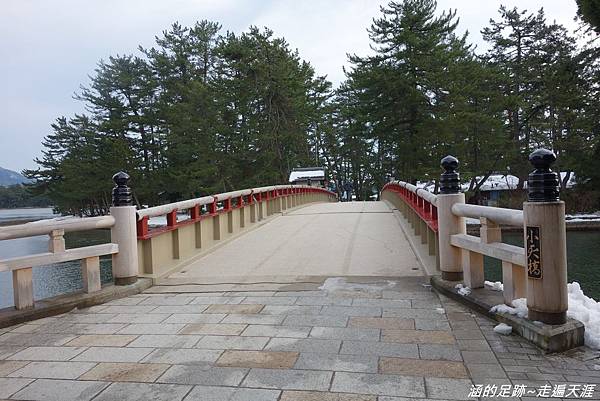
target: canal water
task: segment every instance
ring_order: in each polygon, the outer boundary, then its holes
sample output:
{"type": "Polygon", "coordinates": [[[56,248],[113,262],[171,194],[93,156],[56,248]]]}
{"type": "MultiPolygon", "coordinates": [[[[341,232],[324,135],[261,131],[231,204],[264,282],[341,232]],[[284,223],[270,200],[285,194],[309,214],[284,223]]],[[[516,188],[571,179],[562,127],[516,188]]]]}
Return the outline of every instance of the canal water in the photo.
{"type": "MultiPolygon", "coordinates": [[[[82,289],[82,276],[79,261],[61,263],[57,265],[40,266],[33,269],[34,298],[41,299],[76,291],[82,289]]],[[[27,238],[0,241],[0,260],[31,254],[48,252],[48,236],[36,236],[27,238]]],[[[0,226],[8,224],[17,224],[28,221],[58,217],[52,213],[52,208],[29,208],[27,209],[0,209],[0,226]]],[[[65,236],[66,248],[73,248],[110,242],[110,230],[95,230],[81,232],[67,233],[65,236]]],[[[8,272],[0,272],[0,308],[8,307],[13,305],[12,274],[8,272]]],[[[103,284],[112,281],[111,263],[110,256],[101,258],[101,277],[103,284]]]]}
{"type": "MultiPolygon", "coordinates": [[[[600,231],[568,231],[567,235],[568,267],[568,282],[578,281],[586,295],[600,301],[600,231]]],[[[82,281],[80,263],[76,261],[34,268],[34,298],[41,299],[82,289],[82,281]]],[[[0,260],[37,253],[47,252],[48,236],[37,236],[28,238],[0,241],[0,260]]],[[[30,209],[0,209],[0,226],[22,222],[56,217],[50,208],[34,208],[30,209]]],[[[66,248],[72,248],[110,242],[110,230],[95,230],[65,234],[66,248]]],[[[10,272],[0,272],[0,308],[13,306],[12,277],[10,272]]],[[[485,270],[486,280],[501,281],[501,263],[497,260],[485,257],[485,270]]],[[[103,284],[112,281],[111,264],[110,257],[103,257],[101,261],[101,275],[103,284]]],[[[515,232],[503,233],[503,241],[510,244],[522,246],[523,242],[522,234],[515,232]]]]}

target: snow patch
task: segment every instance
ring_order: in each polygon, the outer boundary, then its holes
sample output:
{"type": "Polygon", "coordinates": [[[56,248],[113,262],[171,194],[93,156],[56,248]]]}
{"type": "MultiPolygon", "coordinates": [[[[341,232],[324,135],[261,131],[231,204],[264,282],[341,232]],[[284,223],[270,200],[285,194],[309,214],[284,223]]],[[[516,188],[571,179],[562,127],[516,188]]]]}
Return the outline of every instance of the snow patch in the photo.
{"type": "Polygon", "coordinates": [[[484,284],[486,286],[491,290],[496,291],[503,291],[503,283],[499,281],[493,282],[489,281],[485,281],[484,284]]]}
{"type": "Polygon", "coordinates": [[[512,327],[504,323],[500,323],[493,328],[493,331],[499,334],[504,335],[510,335],[512,331],[512,327]]]}
{"type": "Polygon", "coordinates": [[[318,289],[330,292],[339,291],[353,291],[369,293],[375,293],[380,291],[383,289],[389,289],[395,286],[395,282],[387,280],[383,286],[380,284],[372,284],[350,283],[343,277],[333,277],[325,280],[322,286],[318,289]]]}
{"type": "Polygon", "coordinates": [[[500,304],[492,307],[490,310],[491,313],[505,313],[515,315],[522,318],[527,317],[528,311],[526,298],[520,298],[512,301],[512,307],[505,304],[500,304]]]}
{"type": "Polygon", "coordinates": [[[568,283],[568,303],[569,307],[567,312],[567,316],[581,321],[585,326],[585,345],[591,348],[600,349],[600,303],[584,294],[578,282],[568,283]]]}
{"type": "Polygon", "coordinates": [[[457,291],[459,295],[465,296],[469,295],[471,292],[471,288],[462,284],[458,284],[454,287],[459,291],[457,291]]]}

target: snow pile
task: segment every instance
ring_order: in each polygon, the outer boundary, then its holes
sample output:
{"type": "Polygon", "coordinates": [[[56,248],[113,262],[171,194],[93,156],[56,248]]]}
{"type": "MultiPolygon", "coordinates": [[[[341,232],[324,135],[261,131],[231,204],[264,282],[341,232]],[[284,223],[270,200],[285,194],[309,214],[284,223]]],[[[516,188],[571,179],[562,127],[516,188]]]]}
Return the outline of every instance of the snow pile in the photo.
{"type": "Polygon", "coordinates": [[[457,291],[459,295],[465,296],[469,295],[471,292],[471,288],[467,287],[469,286],[465,286],[462,284],[458,284],[454,287],[459,290],[457,291]]]}
{"type": "Polygon", "coordinates": [[[383,287],[379,284],[370,284],[352,283],[348,283],[345,278],[341,277],[333,277],[325,280],[322,286],[318,289],[330,292],[341,291],[353,291],[369,293],[377,293],[383,289],[387,289],[391,288],[395,286],[394,282],[388,280],[383,287]]]}
{"type": "Polygon", "coordinates": [[[502,335],[510,335],[512,331],[512,327],[504,323],[499,323],[501,324],[496,325],[493,330],[495,332],[502,335]]]}
{"type": "Polygon", "coordinates": [[[496,291],[503,291],[503,283],[499,281],[493,282],[489,281],[485,281],[484,284],[486,286],[491,290],[496,291]]]}
{"type": "Polygon", "coordinates": [[[567,215],[565,216],[565,220],[568,222],[595,222],[600,221],[600,211],[598,212],[586,214],[582,213],[567,215]]]}
{"type": "Polygon", "coordinates": [[[574,282],[567,285],[568,289],[568,300],[569,308],[566,315],[582,322],[585,326],[585,343],[589,348],[600,349],[600,303],[591,298],[587,297],[582,291],[578,282],[574,282]]]}
{"type": "Polygon", "coordinates": [[[500,304],[492,307],[490,310],[491,313],[505,313],[515,315],[519,317],[527,317],[528,311],[526,298],[520,298],[512,301],[512,307],[504,304],[500,304]]]}

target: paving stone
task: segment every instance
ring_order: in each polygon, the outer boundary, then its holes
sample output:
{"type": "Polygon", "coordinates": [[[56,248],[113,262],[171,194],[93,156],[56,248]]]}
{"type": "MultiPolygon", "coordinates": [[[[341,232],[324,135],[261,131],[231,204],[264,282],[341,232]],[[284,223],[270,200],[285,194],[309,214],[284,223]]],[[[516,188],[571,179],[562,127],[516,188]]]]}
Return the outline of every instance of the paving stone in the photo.
{"type": "Polygon", "coordinates": [[[168,348],[193,348],[202,337],[198,335],[142,335],[128,345],[128,347],[137,347],[168,348]]]}
{"type": "Polygon", "coordinates": [[[96,363],[86,362],[32,362],[27,365],[17,370],[10,374],[10,377],[35,378],[58,379],[76,379],[83,374],[94,367],[96,363]]]}
{"type": "Polygon", "coordinates": [[[81,376],[79,380],[92,380],[114,382],[153,382],[171,366],[167,364],[139,363],[100,363],[81,376]]]}
{"type": "Polygon", "coordinates": [[[296,369],[305,369],[320,370],[337,371],[360,372],[377,373],[378,369],[378,356],[360,355],[332,354],[310,353],[301,353],[294,367],[296,369]]]}
{"type": "Polygon", "coordinates": [[[19,360],[42,361],[67,361],[86,350],[86,347],[29,347],[7,358],[9,360],[19,360]]]}
{"type": "Polygon", "coordinates": [[[366,317],[350,317],[348,322],[348,326],[351,327],[371,328],[386,329],[411,330],[415,328],[414,319],[392,318],[366,317]]]}
{"type": "Polygon", "coordinates": [[[0,338],[0,346],[13,345],[29,347],[30,346],[59,346],[63,345],[77,336],[69,334],[59,334],[37,333],[32,334],[16,333],[4,333],[0,338]]]}
{"type": "Polygon", "coordinates": [[[272,338],[264,348],[265,350],[278,351],[314,352],[319,353],[337,353],[340,348],[341,340],[312,339],[310,338],[306,339],[286,338],[272,338]]]}
{"type": "Polygon", "coordinates": [[[345,340],[370,340],[379,339],[380,333],[380,329],[362,328],[348,328],[326,327],[313,327],[310,333],[310,338],[332,339],[345,340]]]}
{"type": "Polygon", "coordinates": [[[126,327],[126,324],[107,323],[84,323],[62,324],[53,324],[54,326],[58,326],[55,331],[48,329],[47,332],[71,334],[114,334],[125,327],[126,327]]]}
{"type": "Polygon", "coordinates": [[[247,296],[240,304],[253,304],[276,305],[293,305],[296,303],[297,297],[293,297],[289,296],[287,297],[283,296],[277,297],[267,297],[251,296],[247,296]]]}
{"type": "Polygon", "coordinates": [[[352,298],[343,298],[325,297],[313,296],[311,297],[298,297],[295,305],[323,305],[348,306],[352,305],[352,298]]]}
{"type": "Polygon", "coordinates": [[[210,323],[195,323],[191,324],[187,324],[178,334],[191,334],[214,335],[238,335],[242,333],[247,326],[246,324],[230,324],[222,323],[224,324],[210,323]]]}
{"type": "Polygon", "coordinates": [[[417,345],[411,344],[402,344],[378,342],[358,341],[344,341],[339,354],[376,355],[374,356],[389,356],[409,358],[418,358],[419,356],[417,345]]]}
{"type": "Polygon", "coordinates": [[[337,392],[369,394],[408,397],[425,397],[425,390],[422,378],[396,375],[375,374],[336,372],[331,387],[331,391],[337,392]]]}
{"type": "Polygon", "coordinates": [[[104,389],[109,384],[104,382],[90,381],[58,380],[38,379],[12,396],[11,398],[18,400],[61,401],[87,401],[91,399],[104,389]]]}
{"type": "Polygon", "coordinates": [[[508,378],[504,370],[501,365],[497,364],[471,363],[467,363],[467,367],[473,379],[486,378],[490,379],[501,378],[508,378]]]}
{"type": "Polygon", "coordinates": [[[196,386],[185,399],[185,401],[277,401],[281,392],[282,391],[276,390],[257,389],[245,388],[217,387],[212,386],[196,386]]]}
{"type": "Polygon", "coordinates": [[[218,323],[227,315],[223,314],[192,314],[178,313],[174,313],[167,318],[163,323],[218,323]]]}
{"type": "Polygon", "coordinates": [[[261,312],[261,314],[278,315],[318,315],[323,307],[318,305],[316,306],[285,305],[284,305],[267,305],[261,312]]]}
{"type": "Polygon", "coordinates": [[[249,304],[245,305],[211,305],[202,313],[237,314],[255,314],[260,312],[265,306],[258,304],[249,304]]]}
{"type": "Polygon", "coordinates": [[[217,386],[238,386],[247,373],[248,369],[224,367],[213,367],[201,365],[173,365],[156,381],[162,383],[187,384],[217,386]]]}
{"type": "Polygon", "coordinates": [[[457,344],[460,350],[469,351],[488,351],[491,349],[487,341],[483,340],[468,340],[460,339],[462,340],[457,340],[457,344]]]}
{"type": "Polygon", "coordinates": [[[248,350],[262,350],[269,340],[269,337],[252,337],[230,336],[216,336],[206,335],[196,344],[196,348],[207,349],[225,349],[248,350]]]}
{"type": "Polygon", "coordinates": [[[421,309],[432,309],[441,308],[442,306],[439,300],[435,299],[431,298],[433,299],[412,299],[411,302],[411,306],[412,308],[421,309]]]}
{"type": "Polygon", "coordinates": [[[420,330],[442,330],[449,331],[451,330],[450,326],[448,322],[444,320],[434,320],[414,318],[415,325],[415,329],[420,330]]]}
{"type": "MultiPolygon", "coordinates": [[[[142,314],[149,313],[155,310],[157,307],[153,305],[142,305],[124,306],[120,306],[114,305],[116,306],[109,306],[101,310],[101,313],[124,314],[142,314]]],[[[90,313],[97,313],[90,308],[87,310],[92,312],[90,313]]]]}
{"type": "Polygon", "coordinates": [[[469,378],[468,373],[463,363],[459,362],[436,360],[426,360],[402,358],[382,357],[379,363],[379,372],[387,374],[396,374],[408,376],[438,377],[455,378],[469,378]]]}
{"type": "Polygon", "coordinates": [[[413,344],[454,344],[455,342],[454,338],[450,332],[444,331],[438,331],[432,330],[428,331],[422,330],[383,330],[382,333],[381,340],[385,342],[410,343],[413,344]]]}
{"type": "Polygon", "coordinates": [[[184,314],[199,314],[204,312],[210,305],[200,305],[192,304],[190,305],[183,305],[175,306],[177,305],[162,306],[154,307],[156,308],[149,313],[153,314],[177,314],[175,313],[184,314]]]}
{"type": "Polygon", "coordinates": [[[138,304],[143,305],[155,305],[159,306],[168,305],[185,305],[190,303],[196,298],[187,296],[157,296],[155,297],[149,297],[138,304]]]}
{"type": "Polygon", "coordinates": [[[332,372],[315,371],[305,370],[291,370],[269,369],[251,369],[241,385],[244,387],[254,387],[275,389],[304,390],[310,390],[327,391],[332,377],[332,372]]]}
{"type": "Polygon", "coordinates": [[[129,296],[131,297],[122,298],[113,300],[105,303],[104,305],[108,306],[117,305],[125,306],[130,305],[136,305],[145,300],[149,297],[145,296],[141,297],[133,297],[129,296]]]}
{"type": "Polygon", "coordinates": [[[125,346],[137,338],[137,335],[123,335],[115,334],[113,335],[82,335],[72,340],[65,345],[70,346],[83,347],[94,346],[113,346],[118,347],[125,346]]]}
{"type": "Polygon", "coordinates": [[[287,291],[277,292],[273,295],[276,297],[281,296],[287,297],[289,296],[302,297],[323,297],[327,294],[326,293],[325,291],[314,291],[309,290],[305,291],[287,291]]]}
{"type": "Polygon", "coordinates": [[[282,315],[257,315],[249,314],[245,315],[241,314],[230,314],[223,319],[220,323],[237,323],[254,324],[277,325],[281,324],[287,316],[282,315]]]}
{"type": "Polygon", "coordinates": [[[298,358],[298,352],[268,351],[248,351],[226,350],[216,362],[216,366],[242,367],[251,368],[277,368],[279,369],[292,368],[298,358]]]}
{"type": "Polygon", "coordinates": [[[454,336],[457,340],[484,340],[485,342],[485,338],[483,335],[479,330],[453,330],[452,332],[454,336]]]}
{"type": "Polygon", "coordinates": [[[411,308],[411,301],[407,299],[377,299],[359,298],[354,299],[352,304],[353,306],[374,307],[397,308],[411,308]]]}
{"type": "Polygon", "coordinates": [[[125,400],[130,401],[181,401],[190,390],[191,386],[164,384],[138,383],[113,383],[93,401],[121,401],[125,400]]]}
{"type": "MultiPolygon", "coordinates": [[[[251,296],[262,297],[270,297],[275,296],[276,292],[274,291],[232,291],[234,292],[229,292],[224,295],[228,296],[232,296],[247,297],[251,296]]],[[[291,296],[297,296],[295,295],[288,295],[291,296]]],[[[281,295],[284,296],[289,296],[287,295],[281,295]]],[[[282,294],[286,294],[285,292],[282,294]]]]}
{"type": "Polygon", "coordinates": [[[308,337],[311,327],[290,327],[286,326],[264,325],[250,325],[240,334],[243,336],[254,336],[277,337],[304,338],[308,337]]]}
{"type": "Polygon", "coordinates": [[[102,362],[138,362],[152,352],[153,348],[130,348],[108,347],[91,347],[72,360],[77,361],[102,362]]]}
{"type": "Polygon", "coordinates": [[[222,350],[189,349],[171,349],[166,348],[155,350],[142,360],[143,363],[155,363],[178,364],[182,365],[185,364],[197,364],[206,365],[216,361],[222,353],[222,350]]]}
{"type": "Polygon", "coordinates": [[[246,298],[243,296],[204,296],[202,297],[197,297],[190,303],[195,304],[202,305],[223,304],[239,304],[246,298]]]}
{"type": "Polygon", "coordinates": [[[425,384],[428,398],[443,399],[467,400],[472,383],[470,379],[455,379],[443,378],[425,377],[425,384]]]}
{"type": "Polygon", "coordinates": [[[458,361],[462,361],[461,354],[457,347],[453,346],[446,345],[432,344],[418,344],[420,358],[425,359],[439,360],[458,361]]]}
{"type": "Polygon", "coordinates": [[[445,314],[437,310],[423,309],[399,308],[383,308],[382,317],[398,317],[403,318],[424,319],[433,321],[442,320],[446,320],[445,314]]]}
{"type": "Polygon", "coordinates": [[[435,300],[440,301],[436,293],[429,291],[416,292],[412,291],[385,290],[382,290],[382,298],[393,299],[416,299],[435,300]]]}
{"type": "Polygon", "coordinates": [[[489,351],[462,351],[462,355],[465,363],[488,363],[497,364],[498,362],[493,352],[489,351]]]}
{"type": "Polygon", "coordinates": [[[348,320],[348,316],[337,315],[321,316],[323,315],[315,316],[311,316],[291,315],[284,318],[283,325],[290,326],[315,326],[338,327],[346,327],[348,320]]]}
{"type": "Polygon", "coordinates": [[[62,319],[55,321],[48,325],[44,325],[46,329],[53,326],[59,328],[63,325],[67,323],[105,323],[119,315],[116,313],[92,313],[88,314],[76,313],[70,313],[62,319]]]}
{"type": "Polygon", "coordinates": [[[119,314],[109,320],[108,319],[108,323],[125,323],[129,324],[134,323],[161,323],[167,319],[171,314],[147,313],[149,314],[119,314]]]}
{"type": "Polygon", "coordinates": [[[321,311],[322,315],[350,316],[359,316],[382,317],[382,308],[376,307],[364,307],[352,306],[348,307],[342,306],[324,306],[321,311]]]}
{"type": "Polygon", "coordinates": [[[0,360],[7,358],[23,349],[22,347],[10,346],[0,346],[0,360]]]}
{"type": "Polygon", "coordinates": [[[338,393],[328,393],[308,391],[301,391],[285,390],[282,395],[280,401],[377,401],[377,397],[369,395],[350,394],[338,393]]]}
{"type": "Polygon", "coordinates": [[[186,325],[182,324],[130,324],[124,328],[119,331],[118,334],[176,334],[186,325]]]}
{"type": "Polygon", "coordinates": [[[12,395],[33,381],[33,379],[13,378],[0,378],[0,397],[4,398],[8,398],[12,395]]]}
{"type": "Polygon", "coordinates": [[[21,368],[29,363],[28,361],[0,361],[0,377],[6,376],[13,372],[13,371],[17,370],[21,368]]]}

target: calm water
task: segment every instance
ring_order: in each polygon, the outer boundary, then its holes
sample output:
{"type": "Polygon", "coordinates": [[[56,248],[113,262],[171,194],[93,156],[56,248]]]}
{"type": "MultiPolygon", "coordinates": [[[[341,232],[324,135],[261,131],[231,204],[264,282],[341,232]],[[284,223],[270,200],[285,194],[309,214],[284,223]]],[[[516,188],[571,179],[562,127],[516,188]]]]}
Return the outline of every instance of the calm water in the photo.
{"type": "MultiPolygon", "coordinates": [[[[41,299],[82,289],[82,278],[80,266],[80,262],[76,261],[52,265],[36,267],[33,270],[34,295],[35,299],[41,299]]],[[[36,236],[34,237],[0,241],[0,259],[4,259],[38,253],[48,252],[48,236],[36,236]]],[[[66,248],[72,248],[110,242],[110,230],[95,230],[81,232],[69,233],[65,235],[66,248]]],[[[0,210],[0,225],[8,221],[15,222],[21,220],[54,218],[51,208],[38,208],[36,209],[24,209],[0,210]]],[[[0,307],[13,306],[12,276],[11,272],[0,272],[0,307]]],[[[101,258],[101,275],[103,283],[110,282],[112,277],[110,256],[101,258]]]]}
{"type": "MultiPolygon", "coordinates": [[[[587,295],[596,299],[600,300],[600,232],[583,232],[573,231],[567,233],[568,269],[568,281],[578,281],[587,295]]],[[[34,295],[37,300],[65,293],[76,291],[82,289],[82,281],[80,263],[76,261],[34,268],[34,295]]],[[[0,241],[0,259],[3,259],[37,253],[47,252],[47,236],[37,236],[28,238],[0,241]]],[[[110,242],[110,230],[95,230],[65,234],[66,246],[70,248],[110,242]]],[[[53,218],[52,210],[48,208],[38,208],[36,209],[0,209],[0,225],[21,220],[53,218]]],[[[0,307],[13,306],[12,281],[12,276],[10,272],[0,272],[0,307]]],[[[501,263],[497,260],[485,257],[485,270],[486,280],[501,281],[501,263]]],[[[111,264],[110,257],[101,258],[101,267],[102,283],[112,282],[111,264]]],[[[510,244],[522,246],[523,239],[520,233],[503,233],[503,241],[510,244]]]]}
{"type": "MultiPolygon", "coordinates": [[[[578,281],[586,295],[600,301],[600,231],[567,231],[568,278],[568,282],[578,281]]],[[[501,266],[500,261],[485,256],[485,274],[486,280],[495,281],[502,281],[501,266]]],[[[515,232],[503,233],[503,242],[514,245],[523,246],[523,234],[515,232]]]]}

